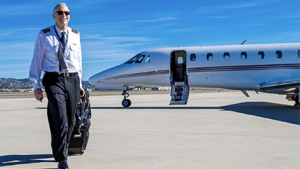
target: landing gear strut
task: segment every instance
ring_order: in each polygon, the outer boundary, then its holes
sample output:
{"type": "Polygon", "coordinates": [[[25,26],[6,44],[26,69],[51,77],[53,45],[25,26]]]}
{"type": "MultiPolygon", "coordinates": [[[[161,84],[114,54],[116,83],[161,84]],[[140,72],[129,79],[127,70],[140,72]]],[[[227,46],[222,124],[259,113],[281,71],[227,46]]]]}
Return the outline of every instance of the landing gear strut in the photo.
{"type": "Polygon", "coordinates": [[[299,91],[300,87],[296,89],[295,92],[295,93],[299,95],[295,95],[294,99],[295,101],[294,107],[295,106],[300,106],[300,101],[299,96],[300,92],[299,91]]]}
{"type": "Polygon", "coordinates": [[[294,106],[300,106],[299,100],[299,96],[298,94],[295,98],[295,102],[294,106]]]}
{"type": "Polygon", "coordinates": [[[124,98],[122,102],[123,107],[129,107],[131,105],[131,101],[128,99],[127,98],[129,97],[129,93],[127,93],[127,90],[124,90],[122,94],[123,96],[124,94],[124,98]]]}

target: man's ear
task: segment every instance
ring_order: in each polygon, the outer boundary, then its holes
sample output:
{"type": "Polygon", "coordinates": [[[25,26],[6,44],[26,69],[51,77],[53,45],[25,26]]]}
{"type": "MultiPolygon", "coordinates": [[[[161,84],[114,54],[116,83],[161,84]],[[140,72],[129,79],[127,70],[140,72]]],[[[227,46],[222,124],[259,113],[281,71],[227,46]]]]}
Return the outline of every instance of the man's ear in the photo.
{"type": "Polygon", "coordinates": [[[52,14],[52,15],[55,20],[55,13],[52,14]]]}

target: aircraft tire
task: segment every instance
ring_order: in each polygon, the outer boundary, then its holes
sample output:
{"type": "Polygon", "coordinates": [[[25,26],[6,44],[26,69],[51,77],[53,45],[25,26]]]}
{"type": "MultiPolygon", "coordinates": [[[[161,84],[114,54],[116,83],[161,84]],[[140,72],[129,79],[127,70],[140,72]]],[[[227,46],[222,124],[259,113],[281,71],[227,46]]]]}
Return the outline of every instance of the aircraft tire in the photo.
{"type": "Polygon", "coordinates": [[[128,99],[124,99],[122,102],[122,106],[125,107],[130,107],[131,105],[131,101],[128,99]]]}

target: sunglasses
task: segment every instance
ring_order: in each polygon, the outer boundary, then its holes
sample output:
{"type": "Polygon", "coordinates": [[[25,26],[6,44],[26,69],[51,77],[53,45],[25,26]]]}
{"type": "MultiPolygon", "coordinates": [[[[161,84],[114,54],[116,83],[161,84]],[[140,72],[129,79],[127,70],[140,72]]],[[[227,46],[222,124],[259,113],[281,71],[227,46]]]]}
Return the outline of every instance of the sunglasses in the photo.
{"type": "Polygon", "coordinates": [[[57,11],[53,13],[57,13],[59,15],[63,15],[64,12],[66,16],[67,15],[70,15],[70,11],[57,11]]]}

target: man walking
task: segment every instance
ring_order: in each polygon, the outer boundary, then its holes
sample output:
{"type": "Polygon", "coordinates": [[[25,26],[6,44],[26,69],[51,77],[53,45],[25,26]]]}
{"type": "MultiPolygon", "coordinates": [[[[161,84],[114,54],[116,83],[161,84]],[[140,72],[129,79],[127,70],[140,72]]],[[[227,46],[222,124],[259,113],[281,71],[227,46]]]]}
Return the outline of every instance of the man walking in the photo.
{"type": "Polygon", "coordinates": [[[80,36],[79,32],[67,26],[70,19],[70,12],[67,5],[65,3],[61,3],[56,5],[53,11],[53,16],[56,24],[40,31],[35,44],[34,53],[30,69],[30,77],[34,90],[35,98],[42,103],[43,97],[43,93],[40,86],[40,81],[41,71],[45,72],[42,82],[45,88],[48,100],[47,112],[51,135],[51,144],[53,155],[58,164],[58,169],[68,169],[67,156],[68,158],[68,147],[75,120],[76,107],[80,96],[80,91],[84,96],[84,91],[82,87],[81,79],[82,75],[82,56],[81,51],[80,36]]]}

